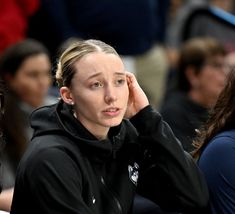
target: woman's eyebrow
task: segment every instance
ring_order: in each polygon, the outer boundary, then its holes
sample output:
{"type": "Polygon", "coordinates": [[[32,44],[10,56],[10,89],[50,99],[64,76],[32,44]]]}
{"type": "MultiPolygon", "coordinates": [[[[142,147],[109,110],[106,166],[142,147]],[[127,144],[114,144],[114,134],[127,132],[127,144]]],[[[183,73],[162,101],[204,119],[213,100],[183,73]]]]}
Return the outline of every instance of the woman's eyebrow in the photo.
{"type": "Polygon", "coordinates": [[[116,72],[113,74],[118,75],[124,76],[127,75],[123,72],[116,72]]]}
{"type": "MultiPolygon", "coordinates": [[[[103,75],[102,74],[102,72],[98,72],[88,77],[87,80],[91,79],[95,77],[103,75]]],[[[115,72],[114,75],[119,76],[124,76],[127,75],[123,72],[115,72]]]]}

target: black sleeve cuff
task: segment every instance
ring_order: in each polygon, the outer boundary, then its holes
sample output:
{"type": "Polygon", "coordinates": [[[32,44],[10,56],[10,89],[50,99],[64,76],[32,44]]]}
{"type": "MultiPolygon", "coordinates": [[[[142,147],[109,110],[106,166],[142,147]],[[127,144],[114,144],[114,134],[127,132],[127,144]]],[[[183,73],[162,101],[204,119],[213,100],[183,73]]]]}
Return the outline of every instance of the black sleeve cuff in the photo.
{"type": "Polygon", "coordinates": [[[150,105],[147,106],[141,110],[135,115],[130,119],[130,122],[134,125],[138,132],[144,134],[142,133],[148,134],[146,133],[151,133],[152,129],[154,129],[156,126],[156,122],[157,124],[160,120],[161,122],[161,115],[150,105]]]}

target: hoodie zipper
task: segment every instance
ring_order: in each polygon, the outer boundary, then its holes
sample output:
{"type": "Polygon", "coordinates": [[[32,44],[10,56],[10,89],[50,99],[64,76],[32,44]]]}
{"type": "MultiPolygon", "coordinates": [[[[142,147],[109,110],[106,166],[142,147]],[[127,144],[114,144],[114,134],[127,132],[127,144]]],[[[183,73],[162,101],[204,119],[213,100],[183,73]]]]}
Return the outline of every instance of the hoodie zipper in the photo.
{"type": "Polygon", "coordinates": [[[106,189],[109,191],[114,200],[116,205],[117,205],[118,213],[122,214],[122,209],[121,205],[119,201],[112,191],[107,185],[102,175],[101,178],[101,182],[105,188],[106,189]]]}

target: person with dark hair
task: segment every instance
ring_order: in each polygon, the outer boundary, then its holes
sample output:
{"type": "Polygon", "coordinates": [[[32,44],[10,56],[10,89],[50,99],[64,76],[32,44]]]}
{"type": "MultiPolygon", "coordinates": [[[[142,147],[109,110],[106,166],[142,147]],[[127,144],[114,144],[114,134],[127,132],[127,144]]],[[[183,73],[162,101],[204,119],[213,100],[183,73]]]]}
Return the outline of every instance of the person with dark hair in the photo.
{"type": "Polygon", "coordinates": [[[16,169],[32,135],[32,130],[29,124],[29,115],[34,109],[41,106],[47,102],[46,98],[51,81],[50,71],[51,65],[47,49],[40,43],[35,40],[27,39],[11,46],[5,50],[0,59],[0,75],[6,84],[5,111],[3,122],[3,126],[6,142],[6,146],[3,153],[3,164],[4,168],[3,173],[3,189],[5,190],[13,187],[15,182],[15,177],[16,169]]]}
{"type": "Polygon", "coordinates": [[[133,74],[126,71],[122,61],[115,49],[103,42],[95,40],[84,40],[69,46],[60,57],[56,74],[56,78],[60,88],[61,100],[56,104],[40,108],[32,113],[31,124],[34,130],[34,134],[31,142],[18,167],[12,206],[10,214],[27,214],[31,213],[38,214],[70,214],[81,213],[92,214],[131,213],[134,197],[136,192],[158,204],[163,209],[188,213],[201,213],[207,208],[208,198],[207,186],[201,173],[191,156],[184,151],[168,125],[162,120],[161,115],[150,106],[147,98],[133,74]]]}
{"type": "Polygon", "coordinates": [[[228,79],[225,87],[221,93],[214,107],[210,112],[209,120],[203,125],[198,133],[198,137],[193,143],[198,147],[193,156],[198,160],[198,164],[204,173],[208,184],[210,195],[210,203],[213,214],[222,213],[224,214],[235,213],[235,164],[234,166],[235,158],[235,98],[234,94],[235,90],[235,73],[234,70],[228,75],[228,79]]]}
{"type": "Polygon", "coordinates": [[[0,74],[6,83],[8,89],[12,91],[26,103],[27,103],[33,107],[38,107],[43,103],[45,95],[47,92],[49,85],[51,81],[50,76],[51,62],[50,64],[49,53],[45,47],[39,42],[32,39],[28,39],[17,43],[9,47],[2,55],[0,59],[0,74]]]}
{"type": "Polygon", "coordinates": [[[190,40],[185,43],[180,51],[177,70],[171,81],[172,88],[169,87],[165,100],[162,105],[160,111],[164,119],[171,127],[176,137],[178,137],[186,151],[190,152],[194,150],[192,143],[192,140],[196,134],[196,131],[208,117],[208,110],[214,105],[219,94],[224,87],[227,70],[225,66],[225,58],[226,52],[221,43],[214,39],[210,38],[196,38],[190,40]]]}

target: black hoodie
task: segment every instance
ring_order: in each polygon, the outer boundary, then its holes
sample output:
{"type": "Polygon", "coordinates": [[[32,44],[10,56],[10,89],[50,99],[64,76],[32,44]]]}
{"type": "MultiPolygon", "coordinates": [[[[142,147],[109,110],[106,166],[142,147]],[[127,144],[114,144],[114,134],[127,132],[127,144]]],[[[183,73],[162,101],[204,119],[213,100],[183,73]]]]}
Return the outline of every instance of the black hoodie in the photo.
{"type": "Polygon", "coordinates": [[[131,213],[133,200],[136,191],[159,205],[165,209],[189,213],[202,211],[207,205],[208,201],[208,192],[204,179],[192,158],[182,150],[182,147],[167,124],[163,122],[160,115],[149,106],[143,109],[129,121],[125,120],[118,126],[110,129],[107,140],[98,140],[73,116],[71,107],[60,101],[58,104],[38,109],[32,114],[31,123],[35,131],[29,147],[21,161],[18,169],[11,213],[16,214],[87,214],[126,214],[131,213]]]}

